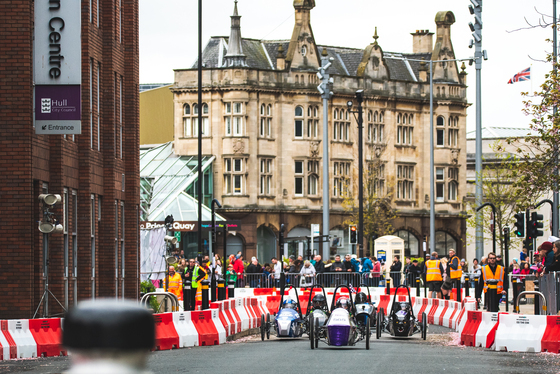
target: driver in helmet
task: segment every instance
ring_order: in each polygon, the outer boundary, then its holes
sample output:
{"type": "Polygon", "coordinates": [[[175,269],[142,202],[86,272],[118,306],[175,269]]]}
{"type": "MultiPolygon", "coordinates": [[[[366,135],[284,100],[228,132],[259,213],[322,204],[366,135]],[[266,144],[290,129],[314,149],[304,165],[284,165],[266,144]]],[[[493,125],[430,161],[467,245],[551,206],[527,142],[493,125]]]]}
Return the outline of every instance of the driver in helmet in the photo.
{"type": "Polygon", "coordinates": [[[400,305],[400,310],[405,311],[410,311],[410,304],[407,302],[401,302],[400,305]]]}
{"type": "Polygon", "coordinates": [[[326,308],[326,300],[323,294],[317,294],[313,297],[312,302],[312,310],[325,310],[326,308]]]}
{"type": "Polygon", "coordinates": [[[363,292],[359,292],[356,296],[355,300],[355,304],[363,304],[367,303],[367,297],[365,293],[363,292]]]}
{"type": "Polygon", "coordinates": [[[284,300],[283,304],[283,308],[287,308],[297,310],[297,304],[292,298],[284,300]]]}
{"type": "Polygon", "coordinates": [[[351,307],[349,299],[345,297],[342,297],[337,300],[336,305],[337,308],[342,308],[348,311],[350,315],[352,314],[351,307]]]}

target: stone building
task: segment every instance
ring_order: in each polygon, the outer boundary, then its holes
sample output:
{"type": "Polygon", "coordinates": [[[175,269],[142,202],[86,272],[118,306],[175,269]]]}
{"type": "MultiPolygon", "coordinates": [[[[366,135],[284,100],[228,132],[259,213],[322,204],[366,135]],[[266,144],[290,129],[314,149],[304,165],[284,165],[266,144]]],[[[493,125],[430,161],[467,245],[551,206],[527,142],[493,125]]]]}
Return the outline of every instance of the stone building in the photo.
{"type": "MultiPolygon", "coordinates": [[[[202,110],[202,155],[216,157],[209,186],[223,206],[219,211],[225,218],[242,221],[242,228],[230,238],[243,248],[245,256],[258,256],[262,263],[281,254],[278,248],[279,229],[284,225],[286,238],[310,236],[310,225],[322,223],[322,179],[329,177],[330,213],[330,232],[334,240],[329,255],[356,251],[348,242],[348,213],[344,207],[344,196],[349,192],[358,197],[358,123],[346,106],[360,88],[364,91],[363,144],[364,170],[375,162],[380,162],[374,191],[379,197],[388,196],[398,215],[392,223],[396,234],[405,239],[407,255],[422,256],[422,237],[429,234],[429,138],[429,60],[450,60],[455,58],[451,38],[451,27],[456,20],[450,11],[437,12],[435,19],[436,33],[424,29],[412,33],[413,53],[393,53],[384,51],[376,29],[373,42],[363,49],[316,45],[311,24],[311,12],[315,5],[315,0],[294,0],[295,24],[292,36],[287,40],[261,40],[242,38],[237,2],[234,7],[229,36],[211,38],[203,51],[203,104],[197,105],[197,62],[189,69],[175,69],[175,82],[171,89],[174,95],[174,147],[177,155],[197,155],[198,110],[202,110]],[[322,175],[323,155],[322,149],[323,109],[316,73],[322,56],[333,57],[329,73],[334,78],[333,95],[328,104],[329,176],[322,175]]],[[[466,229],[463,211],[466,166],[465,139],[466,113],[466,73],[452,61],[433,63],[434,97],[436,248],[441,253],[452,247],[463,253],[466,229]]],[[[302,245],[290,247],[290,253],[301,251],[302,245]]]]}
{"type": "MultiPolygon", "coordinates": [[[[70,18],[58,33],[44,34],[43,42],[58,42],[59,53],[65,54],[80,47],[81,73],[77,75],[81,85],[81,135],[37,135],[34,123],[34,53],[33,44],[35,11],[39,5],[48,6],[50,14],[77,1],[42,1],[1,1],[0,10],[3,36],[0,42],[0,70],[2,115],[0,119],[0,144],[3,154],[0,164],[0,182],[3,235],[0,250],[0,319],[32,318],[37,309],[38,315],[59,316],[64,312],[53,296],[67,309],[79,301],[98,297],[137,298],[139,294],[138,238],[139,234],[139,166],[138,83],[139,77],[138,0],[124,1],[100,0],[80,1],[76,17],[71,20],[82,31],[76,45],[68,46],[70,18]],[[38,197],[42,193],[59,194],[63,200],[51,209],[63,227],[63,232],[44,235],[38,229],[38,221],[44,219],[38,197]],[[44,250],[48,248],[48,292],[45,293],[44,250]]],[[[61,18],[50,18],[54,24],[60,25],[61,18]]]]}

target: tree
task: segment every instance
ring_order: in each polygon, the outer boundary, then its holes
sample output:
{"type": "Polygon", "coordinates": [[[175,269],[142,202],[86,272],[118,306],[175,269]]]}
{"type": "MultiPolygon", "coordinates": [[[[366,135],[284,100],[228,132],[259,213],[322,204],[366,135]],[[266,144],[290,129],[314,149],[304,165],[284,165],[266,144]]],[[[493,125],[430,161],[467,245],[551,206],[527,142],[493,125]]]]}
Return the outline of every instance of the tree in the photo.
{"type": "MultiPolygon", "coordinates": [[[[502,234],[504,227],[511,227],[515,221],[513,217],[517,212],[524,212],[527,207],[534,201],[537,195],[530,191],[528,193],[525,188],[520,187],[516,181],[518,177],[518,170],[519,158],[513,153],[506,151],[506,145],[497,140],[491,147],[494,152],[491,156],[487,156],[483,158],[484,167],[482,173],[483,201],[492,203],[496,208],[496,215],[494,218],[494,224],[496,228],[496,237],[497,247],[502,253],[504,249],[504,242],[502,234]]],[[[469,216],[466,224],[470,227],[476,227],[475,210],[477,207],[474,202],[469,207],[469,216]]],[[[492,240],[492,230],[490,224],[484,224],[483,227],[484,236],[487,242],[492,240]]],[[[488,207],[483,209],[483,222],[489,223],[491,219],[491,214],[492,210],[488,207]]],[[[521,239],[512,235],[512,245],[520,243],[521,239]]]]}
{"type": "Polygon", "coordinates": [[[523,139],[508,139],[507,144],[515,146],[519,161],[517,167],[512,173],[516,187],[522,190],[524,194],[534,196],[556,190],[560,184],[560,177],[558,171],[558,146],[560,142],[560,122],[556,108],[560,102],[560,92],[559,87],[560,83],[557,70],[557,63],[552,61],[553,57],[549,54],[547,61],[551,62],[555,68],[545,76],[545,81],[540,87],[540,91],[536,91],[531,95],[527,92],[521,94],[525,97],[523,113],[532,117],[530,124],[531,132],[523,139]]]}
{"type": "Polygon", "coordinates": [[[357,196],[356,198],[351,191],[358,191],[358,188],[363,188],[364,220],[364,231],[363,236],[365,255],[370,255],[370,249],[373,244],[374,238],[394,233],[392,222],[396,217],[396,210],[392,208],[391,203],[393,199],[393,189],[389,187],[393,185],[385,176],[385,166],[386,162],[381,157],[386,149],[386,144],[377,144],[369,147],[371,155],[366,161],[366,165],[363,178],[364,186],[358,186],[358,178],[353,178],[353,186],[350,185],[349,179],[345,179],[346,185],[343,196],[343,208],[350,218],[344,221],[344,225],[357,224],[359,217],[357,196]]]}

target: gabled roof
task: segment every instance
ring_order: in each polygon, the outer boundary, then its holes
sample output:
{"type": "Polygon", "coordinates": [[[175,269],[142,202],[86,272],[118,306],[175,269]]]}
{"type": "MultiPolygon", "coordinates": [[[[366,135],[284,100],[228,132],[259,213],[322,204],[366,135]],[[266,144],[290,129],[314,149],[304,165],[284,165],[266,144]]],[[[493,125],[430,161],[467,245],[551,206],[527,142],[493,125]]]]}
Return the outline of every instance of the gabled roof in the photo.
{"type": "MultiPolygon", "coordinates": [[[[140,154],[141,205],[143,221],[163,221],[167,215],[172,214],[176,220],[187,221],[196,221],[198,217],[198,204],[197,200],[185,192],[197,179],[198,158],[193,156],[177,156],[173,150],[173,141],[148,149],[141,149],[140,154]]],[[[216,156],[202,158],[202,172],[206,171],[211,166],[216,156]]],[[[211,220],[211,210],[203,204],[202,220],[211,220]]],[[[216,219],[221,221],[226,220],[217,214],[216,219]]]]}
{"type": "MultiPolygon", "coordinates": [[[[268,70],[275,70],[279,46],[282,45],[284,52],[288,50],[290,40],[261,40],[242,38],[243,53],[247,56],[246,61],[249,68],[268,70]]],[[[332,65],[329,69],[330,74],[350,76],[356,76],[358,68],[364,53],[364,49],[317,45],[319,53],[326,47],[329,56],[334,58],[332,65]]],[[[402,58],[400,59],[385,59],[391,79],[415,82],[418,81],[420,62],[408,61],[408,59],[424,59],[428,62],[431,58],[431,53],[398,53],[384,52],[384,54],[402,58]]],[[[225,56],[227,52],[229,37],[212,37],[207,44],[203,52],[203,68],[220,68],[225,66],[225,56]]],[[[196,60],[191,68],[196,69],[198,64],[196,60]]]]}

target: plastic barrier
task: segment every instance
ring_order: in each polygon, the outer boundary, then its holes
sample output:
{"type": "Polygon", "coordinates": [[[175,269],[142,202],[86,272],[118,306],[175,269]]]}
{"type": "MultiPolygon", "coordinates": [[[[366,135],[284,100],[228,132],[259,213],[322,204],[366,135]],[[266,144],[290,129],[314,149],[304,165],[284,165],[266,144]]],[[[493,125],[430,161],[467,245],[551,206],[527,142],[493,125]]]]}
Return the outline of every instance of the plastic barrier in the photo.
{"type": "Polygon", "coordinates": [[[249,299],[251,307],[255,313],[256,315],[257,321],[257,323],[256,327],[260,327],[261,325],[261,317],[264,313],[265,314],[261,308],[260,309],[260,304],[257,298],[255,297],[249,299]]]}
{"type": "Polygon", "coordinates": [[[217,301],[219,302],[214,302],[210,304],[210,308],[213,309],[218,309],[219,312],[218,315],[219,320],[225,331],[226,337],[232,334],[232,327],[233,325],[229,320],[227,316],[224,311],[224,305],[222,301],[217,301]]]}
{"type": "Polygon", "coordinates": [[[235,299],[229,299],[224,302],[225,307],[226,307],[225,311],[231,321],[235,323],[235,328],[233,332],[234,333],[238,333],[242,331],[242,321],[235,307],[236,302],[235,299]]]}
{"type": "Polygon", "coordinates": [[[219,317],[219,309],[217,308],[212,308],[210,309],[211,313],[211,317],[214,325],[217,331],[219,340],[219,344],[224,344],[226,341],[226,331],[219,317]]]}
{"type": "Polygon", "coordinates": [[[438,325],[442,325],[442,317],[443,315],[446,311],[448,307],[448,300],[439,300],[439,304],[434,313],[433,314],[433,324],[438,325]]]}
{"type": "Polygon", "coordinates": [[[179,338],[179,347],[190,347],[199,345],[198,333],[191,319],[191,314],[190,310],[185,312],[172,312],[173,323],[179,338]]]}
{"type": "Polygon", "coordinates": [[[491,348],[494,343],[496,330],[498,326],[499,316],[502,313],[481,312],[482,319],[475,336],[475,347],[491,348]]]}
{"type": "Polygon", "coordinates": [[[15,342],[7,330],[8,330],[8,321],[3,319],[0,323],[0,342],[1,348],[0,353],[2,356],[1,360],[17,359],[17,347],[15,342]]]}
{"type": "Polygon", "coordinates": [[[426,311],[427,316],[427,320],[429,324],[434,324],[434,316],[436,312],[440,306],[440,301],[443,301],[439,299],[432,299],[432,304],[430,309],[426,311]]]}
{"type": "Polygon", "coordinates": [[[173,313],[163,313],[159,314],[153,314],[155,325],[155,339],[154,350],[168,350],[180,347],[180,341],[179,336],[175,328],[173,321],[173,313]]]}
{"type": "Polygon", "coordinates": [[[275,314],[278,312],[281,296],[267,296],[267,300],[266,304],[267,308],[271,314],[275,314]]]}
{"type": "Polygon", "coordinates": [[[426,314],[430,311],[433,299],[429,298],[426,298],[422,299],[422,305],[417,315],[421,317],[423,313],[427,313],[426,314]]]}
{"type": "Polygon", "coordinates": [[[547,316],[547,326],[541,341],[541,347],[542,351],[557,353],[560,353],[560,316],[547,316]]]}
{"type": "Polygon", "coordinates": [[[253,294],[254,296],[271,295],[277,289],[273,288],[258,288],[253,290],[253,294]]]}
{"type": "Polygon", "coordinates": [[[235,310],[240,318],[242,325],[241,330],[246,330],[250,328],[251,324],[251,320],[249,315],[244,305],[244,299],[242,298],[235,298],[235,310]]]}
{"type": "Polygon", "coordinates": [[[415,316],[419,319],[421,315],[420,313],[419,313],[421,309],[424,302],[424,298],[416,298],[414,303],[413,304],[413,312],[415,316]]]}
{"type": "Polygon", "coordinates": [[[474,311],[467,311],[467,318],[466,323],[462,331],[461,336],[461,345],[470,346],[475,346],[476,336],[477,331],[480,324],[482,320],[482,312],[474,311]]]}
{"type": "Polygon", "coordinates": [[[29,320],[7,320],[7,330],[3,331],[6,337],[6,332],[11,336],[17,347],[17,358],[28,358],[37,357],[37,345],[29,329],[29,320]]]}
{"type": "Polygon", "coordinates": [[[255,311],[252,308],[251,302],[251,298],[247,297],[243,297],[243,305],[249,317],[249,321],[250,327],[248,328],[253,328],[257,327],[257,319],[255,311]]]}
{"type": "Polygon", "coordinates": [[[387,295],[380,295],[380,298],[378,307],[378,311],[382,309],[384,310],[385,315],[388,315],[388,309],[390,310],[391,307],[393,302],[393,296],[387,295]]]}
{"type": "Polygon", "coordinates": [[[205,310],[203,311],[195,311],[191,312],[191,318],[197,331],[199,335],[199,346],[218,345],[219,343],[219,335],[215,325],[212,319],[212,310],[205,310]]]}
{"type": "Polygon", "coordinates": [[[495,336],[495,347],[496,351],[506,350],[507,351],[532,352],[541,352],[542,347],[541,344],[547,325],[547,316],[535,315],[502,314],[499,318],[499,324],[495,336]]]}
{"type": "Polygon", "coordinates": [[[453,328],[453,324],[455,316],[458,315],[459,308],[461,307],[461,304],[457,302],[454,301],[449,303],[450,305],[447,312],[442,318],[443,322],[443,326],[450,328],[453,328]]]}
{"type": "Polygon", "coordinates": [[[461,334],[466,324],[468,315],[467,311],[475,311],[476,309],[476,303],[472,303],[468,302],[464,304],[464,306],[460,312],[455,324],[456,331],[460,333],[461,334]]]}
{"type": "Polygon", "coordinates": [[[29,320],[29,329],[37,345],[37,355],[42,357],[67,356],[67,351],[62,349],[61,345],[62,341],[61,318],[50,318],[48,319],[33,319],[29,320]]]}

